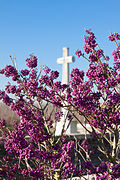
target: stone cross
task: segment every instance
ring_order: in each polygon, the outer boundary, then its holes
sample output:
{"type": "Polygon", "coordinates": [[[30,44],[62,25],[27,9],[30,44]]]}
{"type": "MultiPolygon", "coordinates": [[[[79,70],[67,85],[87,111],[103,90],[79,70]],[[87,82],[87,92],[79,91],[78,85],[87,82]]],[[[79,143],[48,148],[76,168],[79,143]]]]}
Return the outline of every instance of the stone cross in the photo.
{"type": "Polygon", "coordinates": [[[69,51],[68,53],[69,49],[65,47],[63,49],[63,57],[57,59],[57,63],[59,64],[63,64],[62,77],[62,83],[64,84],[68,84],[69,80],[69,63],[74,62],[74,57],[72,56],[67,56],[69,55],[69,51]]]}
{"type": "MultiPolygon", "coordinates": [[[[69,51],[68,53],[69,49],[65,47],[63,49],[63,57],[57,59],[57,63],[59,64],[63,64],[62,77],[62,84],[68,84],[69,82],[69,63],[74,62],[75,60],[73,56],[67,56],[69,55],[69,51]]],[[[67,117],[67,113],[68,111],[64,109],[62,109],[63,115],[63,116],[59,122],[57,122],[56,126],[56,130],[55,135],[59,135],[57,136],[61,135],[61,133],[65,122],[65,129],[66,129],[69,123],[69,122],[66,117],[67,117]],[[65,121],[66,118],[66,123],[65,121]]],[[[70,135],[71,133],[71,125],[70,123],[68,130],[67,128],[66,134],[70,135]]]]}

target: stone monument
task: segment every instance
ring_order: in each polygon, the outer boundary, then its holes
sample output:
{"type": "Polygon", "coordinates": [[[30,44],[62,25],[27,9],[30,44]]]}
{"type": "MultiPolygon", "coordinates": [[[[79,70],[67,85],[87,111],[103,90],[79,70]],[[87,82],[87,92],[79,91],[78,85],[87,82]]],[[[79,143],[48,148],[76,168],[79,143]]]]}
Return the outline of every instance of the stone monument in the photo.
{"type": "MultiPolygon", "coordinates": [[[[69,82],[69,63],[71,63],[75,61],[75,58],[73,56],[69,56],[69,49],[66,47],[64,47],[63,50],[63,57],[57,59],[57,63],[59,64],[63,64],[62,71],[62,84],[68,84],[69,82]]],[[[65,131],[67,127],[69,123],[69,122],[66,117],[68,112],[67,110],[63,109],[62,108],[63,113],[63,117],[61,118],[60,122],[57,122],[56,127],[56,131],[55,135],[59,135],[57,136],[61,135],[61,133],[64,125],[65,131]]],[[[74,129],[70,126],[72,125],[70,123],[68,130],[67,128],[66,134],[69,135],[71,134],[71,129],[74,129]]]]}
{"type": "MultiPolygon", "coordinates": [[[[55,135],[57,136],[61,135],[61,133],[64,125],[64,129],[66,130],[66,135],[74,135],[87,134],[86,130],[85,130],[79,122],[76,121],[78,120],[73,119],[69,126],[69,128],[67,128],[68,124],[69,124],[69,120],[67,120],[66,115],[67,117],[68,110],[64,109],[62,109],[63,115],[63,116],[60,121],[61,122],[57,122],[56,126],[56,130],[55,135]]],[[[63,57],[57,59],[57,63],[59,64],[63,64],[62,69],[62,84],[68,84],[69,82],[69,63],[71,63],[75,61],[75,58],[73,56],[69,56],[69,49],[66,47],[64,47],[63,50],[63,57]]],[[[85,127],[91,131],[91,128],[89,124],[86,124],[85,127]]],[[[79,117],[84,124],[85,122],[85,120],[83,116],[79,117]]]]}

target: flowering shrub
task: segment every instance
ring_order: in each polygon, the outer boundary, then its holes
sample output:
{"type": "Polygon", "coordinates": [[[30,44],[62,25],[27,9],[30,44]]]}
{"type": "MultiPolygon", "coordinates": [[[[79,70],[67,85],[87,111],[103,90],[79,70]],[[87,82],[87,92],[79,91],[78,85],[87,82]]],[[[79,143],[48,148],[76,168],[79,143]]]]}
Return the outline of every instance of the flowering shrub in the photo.
{"type": "Polygon", "coordinates": [[[0,70],[0,74],[10,77],[16,82],[16,86],[11,84],[6,85],[5,91],[0,90],[0,99],[14,111],[20,116],[21,121],[18,125],[14,123],[14,129],[9,131],[3,118],[0,123],[0,128],[2,132],[2,137],[4,141],[4,147],[5,155],[2,157],[0,167],[0,176],[6,178],[48,179],[60,179],[75,176],[81,176],[87,173],[92,174],[96,174],[96,178],[103,180],[119,178],[120,174],[119,168],[120,164],[119,156],[120,156],[120,105],[120,64],[119,60],[120,56],[120,50],[119,43],[120,37],[117,33],[109,35],[109,40],[115,42],[117,49],[112,53],[114,60],[113,67],[109,67],[109,57],[104,55],[104,51],[98,47],[94,33],[89,30],[86,31],[84,50],[87,56],[78,49],[75,54],[80,58],[85,58],[89,63],[89,70],[85,73],[77,68],[76,68],[71,71],[71,79],[68,85],[64,84],[56,80],[60,74],[56,71],[53,71],[45,66],[43,69],[43,74],[39,73],[37,67],[37,57],[31,55],[26,60],[28,68],[18,71],[15,66],[8,65],[4,68],[0,70]],[[103,155],[104,159],[96,167],[92,161],[91,155],[95,152],[89,148],[89,143],[86,139],[81,142],[78,140],[68,140],[67,136],[65,136],[65,130],[64,128],[60,137],[55,137],[55,131],[56,123],[60,120],[63,115],[61,108],[65,108],[69,111],[68,116],[70,123],[73,117],[84,127],[97,142],[97,148],[103,155]],[[82,115],[92,128],[92,134],[87,128],[75,114],[82,115]],[[55,109],[54,117],[51,116],[52,112],[47,115],[46,111],[48,104],[52,104],[55,109]],[[73,157],[70,155],[74,152],[77,152],[76,160],[73,161],[73,157]],[[11,98],[8,94],[13,94],[16,98],[11,98]]]}

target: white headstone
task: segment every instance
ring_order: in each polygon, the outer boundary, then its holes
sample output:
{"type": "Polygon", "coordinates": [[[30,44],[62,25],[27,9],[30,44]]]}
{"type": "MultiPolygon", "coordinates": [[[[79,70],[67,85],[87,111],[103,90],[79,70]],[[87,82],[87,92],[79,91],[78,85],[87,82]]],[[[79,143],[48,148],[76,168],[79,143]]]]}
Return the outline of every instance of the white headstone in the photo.
{"type": "MultiPolygon", "coordinates": [[[[69,56],[69,51],[68,53],[69,49],[65,47],[63,49],[63,57],[57,59],[57,63],[59,64],[63,64],[62,75],[62,84],[68,84],[69,82],[69,63],[74,62],[75,60],[73,56],[69,56]]],[[[61,118],[60,122],[57,122],[56,126],[56,130],[55,135],[59,135],[57,136],[61,135],[61,133],[65,122],[65,129],[66,129],[69,123],[69,119],[68,121],[66,117],[67,115],[67,113],[68,111],[64,109],[62,109],[63,113],[63,117],[61,118]]],[[[69,135],[71,134],[71,128],[72,130],[71,125],[71,123],[68,129],[67,128],[66,134],[69,135]]]]}

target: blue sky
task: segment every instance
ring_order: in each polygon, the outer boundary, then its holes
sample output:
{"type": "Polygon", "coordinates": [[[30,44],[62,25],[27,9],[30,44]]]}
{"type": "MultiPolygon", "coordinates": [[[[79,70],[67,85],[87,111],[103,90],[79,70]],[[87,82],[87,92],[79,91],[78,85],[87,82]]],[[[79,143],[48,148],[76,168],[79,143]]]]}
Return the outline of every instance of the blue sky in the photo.
{"type": "MultiPolygon", "coordinates": [[[[56,61],[58,57],[62,57],[62,47],[70,47],[70,55],[74,55],[75,50],[78,48],[82,49],[83,45],[83,39],[85,29],[91,28],[95,34],[99,43],[100,43],[100,47],[104,49],[106,55],[111,54],[113,49],[114,45],[108,41],[109,32],[116,32],[120,33],[120,9],[119,11],[120,4],[120,0],[99,0],[101,1],[93,0],[29,0],[0,0],[0,69],[6,65],[11,63],[9,55],[15,55],[17,60],[18,69],[25,68],[25,59],[32,53],[37,56],[41,65],[45,65],[49,66],[52,70],[57,70],[61,73],[62,69],[61,65],[58,65],[56,61]]],[[[86,60],[79,60],[76,56],[76,61],[70,65],[70,69],[77,67],[83,70],[86,70],[88,66],[86,60]]],[[[7,81],[2,82],[3,79],[0,78],[0,86],[3,87],[3,84],[7,81]]]]}

